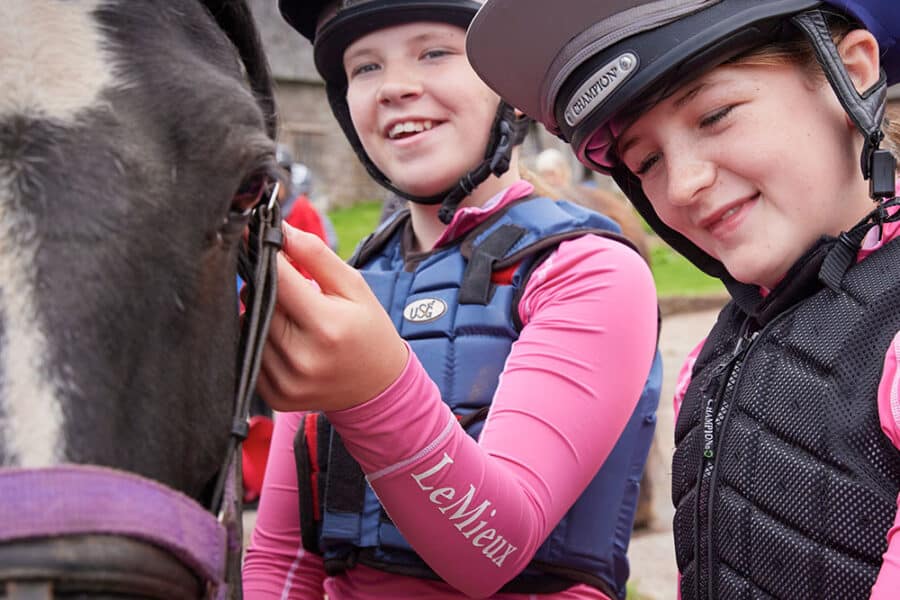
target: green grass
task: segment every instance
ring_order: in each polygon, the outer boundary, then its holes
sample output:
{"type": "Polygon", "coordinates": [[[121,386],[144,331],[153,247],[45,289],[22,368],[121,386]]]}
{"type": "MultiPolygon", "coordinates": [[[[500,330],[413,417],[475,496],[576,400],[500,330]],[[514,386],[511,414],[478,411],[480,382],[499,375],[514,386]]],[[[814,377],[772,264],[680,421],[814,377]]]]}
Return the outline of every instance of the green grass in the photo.
{"type": "Polygon", "coordinates": [[[378,200],[358,203],[350,207],[331,210],[328,214],[335,228],[339,243],[338,254],[345,260],[351,256],[359,241],[374,230],[378,222],[382,205],[378,200]]]}
{"type": "Polygon", "coordinates": [[[651,266],[659,297],[673,296],[696,296],[719,293],[724,293],[725,289],[720,280],[709,276],[702,272],[685,258],[671,249],[668,245],[660,242],[652,246],[651,255],[651,266]]]}
{"type": "MultiPolygon", "coordinates": [[[[720,281],[705,274],[695,267],[687,260],[663,243],[655,243],[651,252],[652,269],[659,296],[682,296],[703,295],[724,292],[724,288],[720,281]]],[[[352,207],[336,209],[329,212],[339,239],[339,255],[346,260],[352,253],[358,242],[376,227],[381,210],[381,203],[377,201],[357,203],[352,207]]]]}

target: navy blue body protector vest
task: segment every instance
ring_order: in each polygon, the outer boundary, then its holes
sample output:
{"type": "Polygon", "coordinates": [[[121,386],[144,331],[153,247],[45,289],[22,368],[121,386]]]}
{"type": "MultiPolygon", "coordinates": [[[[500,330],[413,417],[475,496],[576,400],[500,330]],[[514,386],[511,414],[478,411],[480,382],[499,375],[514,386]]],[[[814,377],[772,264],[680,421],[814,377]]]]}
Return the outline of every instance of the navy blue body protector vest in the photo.
{"type": "Polygon", "coordinates": [[[721,313],[696,362],[676,426],[676,450],[673,460],[674,533],[682,599],[772,598],[797,599],[834,598],[868,598],[887,546],[886,535],[893,523],[900,484],[900,454],[881,430],[876,399],[886,351],[900,326],[900,239],[895,240],[859,263],[836,275],[822,267],[833,247],[846,253],[851,265],[857,249],[842,249],[831,240],[810,251],[758,308],[747,311],[733,301],[721,313]]]}
{"type": "MultiPolygon", "coordinates": [[[[530,197],[513,203],[467,234],[427,253],[404,255],[404,236],[411,236],[406,210],[363,242],[351,262],[357,266],[432,379],[468,433],[477,439],[512,344],[519,336],[518,302],[530,274],[562,241],[593,233],[620,239],[618,226],[608,218],[570,203],[530,197]],[[510,283],[492,283],[493,273],[513,268],[510,283]]],[[[629,571],[626,553],[636,506],[640,480],[654,431],[662,376],[661,360],[658,352],[640,401],[614,449],[588,487],[541,546],[527,568],[503,588],[504,592],[547,593],[563,590],[579,582],[590,584],[614,598],[624,598],[629,571]]],[[[359,563],[405,575],[435,579],[439,578],[414,552],[382,508],[359,468],[322,415],[308,415],[295,440],[304,547],[324,556],[326,570],[333,575],[359,563]]]]}

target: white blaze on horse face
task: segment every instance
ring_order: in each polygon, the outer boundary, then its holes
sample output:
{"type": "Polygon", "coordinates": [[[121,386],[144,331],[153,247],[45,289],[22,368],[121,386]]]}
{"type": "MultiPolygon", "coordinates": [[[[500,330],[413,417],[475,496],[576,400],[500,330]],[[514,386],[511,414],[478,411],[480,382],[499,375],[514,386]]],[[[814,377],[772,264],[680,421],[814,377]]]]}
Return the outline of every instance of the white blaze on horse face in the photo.
{"type": "MultiPolygon", "coordinates": [[[[15,207],[24,205],[22,199],[15,197],[16,166],[0,162],[0,318],[2,322],[2,346],[0,356],[0,434],[8,466],[41,467],[58,463],[63,456],[63,417],[60,399],[65,383],[50,372],[46,331],[36,310],[35,255],[39,242],[34,235],[22,235],[23,231],[34,231],[32,217],[15,207]]],[[[80,113],[101,105],[101,93],[116,84],[111,53],[104,48],[104,36],[92,12],[109,0],[0,0],[0,119],[16,116],[32,119],[48,119],[61,126],[75,123],[80,113]]]]}
{"type": "Polygon", "coordinates": [[[48,360],[47,341],[40,318],[36,311],[36,287],[33,276],[35,260],[35,244],[22,244],[18,242],[24,232],[31,240],[34,227],[27,215],[11,209],[17,202],[12,193],[13,188],[9,167],[0,163],[0,322],[3,326],[0,350],[0,441],[3,445],[4,465],[31,468],[50,466],[61,461],[63,416],[59,398],[62,384],[54,379],[46,364],[48,360]]]}
{"type": "Polygon", "coordinates": [[[102,91],[116,82],[110,54],[103,46],[104,37],[92,12],[109,0],[0,0],[0,118],[18,114],[65,122],[73,120],[81,110],[97,106],[102,91]]]}

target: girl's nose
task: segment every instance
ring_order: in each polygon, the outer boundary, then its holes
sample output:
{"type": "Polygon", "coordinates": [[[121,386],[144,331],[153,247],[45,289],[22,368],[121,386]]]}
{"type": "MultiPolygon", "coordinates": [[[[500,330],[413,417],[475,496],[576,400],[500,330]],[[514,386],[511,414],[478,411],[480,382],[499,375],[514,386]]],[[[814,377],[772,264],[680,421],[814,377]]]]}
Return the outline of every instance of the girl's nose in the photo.
{"type": "Polygon", "coordinates": [[[422,95],[423,91],[423,84],[420,78],[410,71],[397,69],[390,70],[386,69],[381,84],[378,89],[377,98],[378,103],[384,105],[395,103],[416,98],[422,95]]]}
{"type": "Polygon", "coordinates": [[[672,160],[671,153],[667,158],[667,198],[670,204],[677,206],[687,206],[695,202],[700,196],[703,191],[709,188],[714,184],[716,177],[716,169],[713,162],[696,154],[687,151],[681,153],[672,160]]]}

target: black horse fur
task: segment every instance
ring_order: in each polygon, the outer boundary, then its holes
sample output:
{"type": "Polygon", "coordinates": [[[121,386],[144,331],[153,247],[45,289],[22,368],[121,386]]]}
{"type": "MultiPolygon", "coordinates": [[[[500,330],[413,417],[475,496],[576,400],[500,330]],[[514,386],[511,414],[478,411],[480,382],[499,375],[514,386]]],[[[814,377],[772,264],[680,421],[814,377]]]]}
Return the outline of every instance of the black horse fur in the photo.
{"type": "MultiPolygon", "coordinates": [[[[204,502],[223,459],[231,426],[239,332],[235,275],[240,237],[247,220],[233,200],[242,183],[273,167],[274,112],[270,77],[251,15],[242,0],[2,0],[0,31],[17,32],[23,37],[0,42],[0,69],[21,68],[25,86],[0,86],[0,467],[40,467],[69,462],[104,465],[144,475],[204,502]],[[76,15],[95,32],[108,76],[92,103],[63,116],[45,107],[66,87],[39,74],[50,64],[10,64],[18,40],[38,40],[61,48],[57,57],[74,65],[91,42],[63,21],[76,15]]],[[[89,85],[96,73],[70,72],[66,76],[89,85]]]]}

